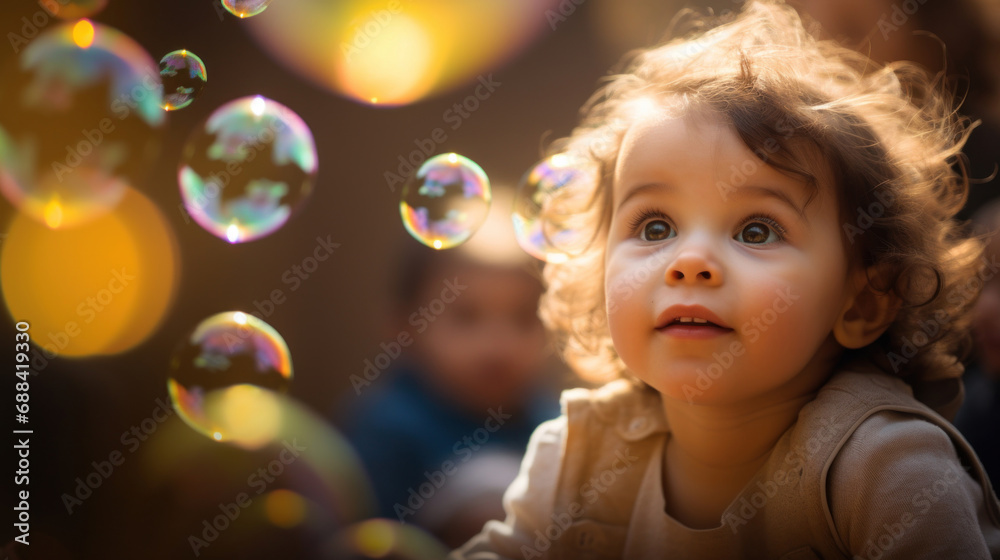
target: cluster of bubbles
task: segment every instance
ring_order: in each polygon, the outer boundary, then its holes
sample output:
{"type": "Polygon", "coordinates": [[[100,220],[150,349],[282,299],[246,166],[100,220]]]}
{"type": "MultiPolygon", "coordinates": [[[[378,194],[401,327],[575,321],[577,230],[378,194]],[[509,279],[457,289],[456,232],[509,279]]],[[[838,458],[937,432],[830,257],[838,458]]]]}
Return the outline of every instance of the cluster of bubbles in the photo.
{"type": "MultiPolygon", "coordinates": [[[[426,246],[440,250],[453,248],[469,240],[484,223],[490,210],[492,197],[489,179],[480,166],[466,157],[453,153],[436,155],[425,161],[404,186],[400,203],[400,211],[404,227],[412,237],[426,246]]],[[[587,194],[597,177],[595,168],[586,160],[568,153],[558,153],[538,162],[522,178],[516,191],[511,217],[517,242],[526,253],[542,261],[553,263],[563,263],[582,249],[586,239],[572,222],[573,216],[560,217],[556,207],[567,205],[587,194]]]]}
{"type": "Polygon", "coordinates": [[[316,148],[310,129],[298,115],[280,103],[258,96],[235,99],[217,109],[194,132],[183,149],[178,175],[183,200],[190,217],[213,235],[232,243],[247,242],[267,235],[279,229],[303,203],[310,193],[318,167],[316,148]]]}
{"type": "MultiPolygon", "coordinates": [[[[117,206],[155,158],[167,112],[186,108],[201,94],[208,80],[204,60],[187,49],[168,52],[157,64],[136,41],[108,26],[83,19],[104,8],[106,0],[51,1],[52,15],[71,20],[44,31],[25,48],[0,84],[0,192],[23,214],[53,230],[81,227],[117,206]]],[[[178,184],[186,212],[207,232],[230,243],[250,242],[280,230],[309,197],[319,168],[313,133],[301,117],[283,104],[259,95],[232,100],[213,111],[188,137],[178,167],[178,184]]],[[[289,348],[279,333],[261,319],[237,310],[204,318],[179,345],[170,362],[166,388],[179,417],[194,430],[214,440],[254,447],[274,438],[284,401],[271,397],[288,391],[293,372],[289,348]]],[[[405,230],[420,243],[439,251],[464,244],[481,228],[491,209],[492,195],[489,177],[477,163],[457,153],[444,153],[426,160],[403,187],[399,208],[405,230]]],[[[572,185],[593,181],[596,175],[582,161],[562,153],[539,162],[524,176],[517,191],[512,215],[518,244],[533,257],[553,263],[566,260],[577,237],[570,225],[549,219],[545,210],[572,185]]],[[[438,554],[437,544],[419,531],[385,520],[369,520],[343,530],[335,540],[335,549],[361,557],[407,556],[408,549],[438,554]]],[[[216,0],[240,19],[255,16],[266,10],[271,0],[216,0]]],[[[287,495],[276,494],[286,513],[303,507],[287,495]]]]}

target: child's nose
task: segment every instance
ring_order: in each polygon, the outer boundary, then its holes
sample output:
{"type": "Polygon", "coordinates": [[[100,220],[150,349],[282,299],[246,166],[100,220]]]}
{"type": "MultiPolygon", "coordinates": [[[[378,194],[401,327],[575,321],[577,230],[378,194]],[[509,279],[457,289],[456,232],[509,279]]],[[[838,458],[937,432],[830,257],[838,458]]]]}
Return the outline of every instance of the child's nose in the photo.
{"type": "Polygon", "coordinates": [[[702,248],[689,248],[680,253],[667,268],[665,276],[665,283],[672,286],[689,285],[719,286],[722,282],[722,269],[710,255],[702,248]]]}

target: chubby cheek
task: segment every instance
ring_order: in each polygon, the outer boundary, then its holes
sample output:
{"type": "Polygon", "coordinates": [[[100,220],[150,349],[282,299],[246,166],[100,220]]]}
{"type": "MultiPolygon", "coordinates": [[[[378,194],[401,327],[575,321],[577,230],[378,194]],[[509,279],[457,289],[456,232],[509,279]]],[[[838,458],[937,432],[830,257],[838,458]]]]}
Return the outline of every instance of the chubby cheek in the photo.
{"type": "Polygon", "coordinates": [[[779,279],[760,279],[754,287],[753,293],[746,295],[745,319],[739,328],[741,341],[744,347],[746,361],[762,372],[759,379],[761,383],[771,385],[783,383],[798,374],[818,352],[820,347],[830,334],[840,306],[843,286],[834,271],[829,271],[829,277],[788,275],[779,279]]]}
{"type": "Polygon", "coordinates": [[[654,278],[659,273],[641,258],[636,258],[619,252],[610,254],[606,262],[605,285],[605,298],[609,329],[616,351],[632,372],[638,373],[645,369],[648,359],[648,344],[653,328],[651,307],[651,296],[654,278]]]}

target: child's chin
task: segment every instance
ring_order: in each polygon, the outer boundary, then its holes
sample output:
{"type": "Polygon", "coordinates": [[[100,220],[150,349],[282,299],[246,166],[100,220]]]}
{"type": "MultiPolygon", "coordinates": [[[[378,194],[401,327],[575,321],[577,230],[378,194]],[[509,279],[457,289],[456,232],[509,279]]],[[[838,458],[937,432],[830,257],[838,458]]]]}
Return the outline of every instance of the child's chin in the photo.
{"type": "Polygon", "coordinates": [[[675,372],[649,384],[660,392],[666,398],[691,404],[708,405],[716,405],[728,403],[732,398],[724,380],[714,379],[696,371],[691,373],[685,372],[675,372]]]}

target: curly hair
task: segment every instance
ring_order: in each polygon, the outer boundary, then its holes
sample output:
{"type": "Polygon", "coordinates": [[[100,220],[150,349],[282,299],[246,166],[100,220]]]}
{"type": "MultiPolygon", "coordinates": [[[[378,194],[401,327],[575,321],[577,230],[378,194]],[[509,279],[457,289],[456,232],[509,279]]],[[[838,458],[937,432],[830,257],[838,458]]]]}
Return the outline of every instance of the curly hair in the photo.
{"type": "Polygon", "coordinates": [[[843,242],[851,268],[878,271],[868,279],[873,289],[898,297],[901,306],[892,325],[877,341],[862,349],[844,351],[845,360],[860,354],[913,383],[959,377],[970,345],[969,312],[978,292],[973,281],[980,268],[981,243],[966,236],[953,218],[968,196],[968,179],[961,150],[975,124],[957,113],[954,93],[941,75],[932,76],[913,64],[894,63],[881,67],[854,51],[814,38],[793,8],[772,0],[749,3],[742,12],[722,21],[699,17],[689,20],[689,32],[680,38],[627,56],[621,73],[612,76],[583,107],[581,122],[568,137],[553,142],[548,153],[569,153],[593,167],[595,181],[573,183],[546,202],[542,217],[559,229],[573,229],[584,242],[565,262],[547,264],[543,272],[547,288],[539,312],[545,324],[556,333],[565,360],[588,382],[630,376],[611,343],[605,299],[604,268],[606,238],[611,217],[612,176],[625,131],[642,116],[641,107],[676,108],[682,114],[705,111],[731,126],[745,145],[766,165],[801,179],[816,189],[823,168],[832,178],[838,200],[843,242]]]}

